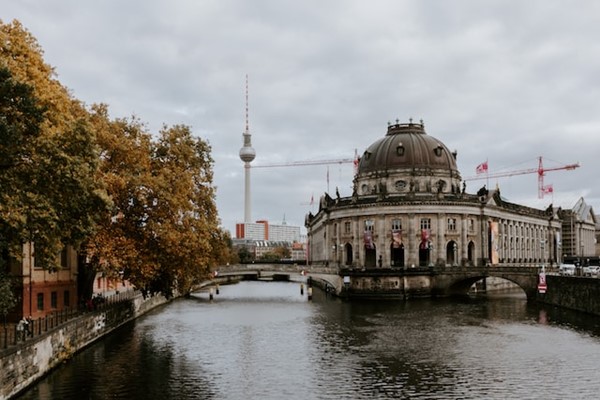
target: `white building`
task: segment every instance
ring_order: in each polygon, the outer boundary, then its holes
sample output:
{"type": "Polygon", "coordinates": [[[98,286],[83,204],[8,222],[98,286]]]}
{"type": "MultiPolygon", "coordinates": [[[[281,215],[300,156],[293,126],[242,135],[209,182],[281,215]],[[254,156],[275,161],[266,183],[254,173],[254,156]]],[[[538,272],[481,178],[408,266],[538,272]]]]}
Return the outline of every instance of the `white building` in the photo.
{"type": "Polygon", "coordinates": [[[254,223],[240,223],[236,224],[236,239],[246,239],[259,240],[276,241],[278,242],[283,241],[291,243],[302,241],[301,230],[300,226],[291,226],[286,224],[278,225],[269,224],[268,220],[261,220],[254,223]]]}

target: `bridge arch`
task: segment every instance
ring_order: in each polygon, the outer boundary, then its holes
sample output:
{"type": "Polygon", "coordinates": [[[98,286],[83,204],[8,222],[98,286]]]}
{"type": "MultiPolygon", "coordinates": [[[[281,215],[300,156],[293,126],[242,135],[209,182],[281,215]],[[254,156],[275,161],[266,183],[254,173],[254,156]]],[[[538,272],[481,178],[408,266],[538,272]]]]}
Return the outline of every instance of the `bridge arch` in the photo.
{"type": "Polygon", "coordinates": [[[474,269],[466,269],[460,272],[440,275],[436,278],[435,286],[437,293],[444,295],[466,295],[474,283],[484,278],[493,277],[500,278],[512,282],[522,289],[528,300],[535,299],[537,288],[537,273],[529,271],[509,270],[501,269],[478,268],[474,269]]]}

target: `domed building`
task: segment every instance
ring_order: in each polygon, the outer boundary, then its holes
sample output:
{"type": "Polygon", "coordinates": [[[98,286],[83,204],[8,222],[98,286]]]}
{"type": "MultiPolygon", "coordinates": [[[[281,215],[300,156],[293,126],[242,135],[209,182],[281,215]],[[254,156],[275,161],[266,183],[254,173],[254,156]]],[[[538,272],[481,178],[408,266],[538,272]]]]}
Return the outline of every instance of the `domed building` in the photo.
{"type": "Polygon", "coordinates": [[[348,197],[332,196],[326,193],[321,197],[318,213],[306,215],[305,224],[308,232],[309,262],[315,265],[333,265],[345,268],[405,268],[431,266],[536,265],[557,263],[561,258],[560,240],[561,224],[555,209],[540,210],[507,202],[500,195],[499,190],[489,190],[483,187],[475,193],[467,193],[456,163],[457,153],[449,150],[442,141],[426,133],[423,122],[411,123],[405,124],[390,124],[384,137],[376,141],[366,149],[360,158],[353,184],[353,195],[348,197]]]}

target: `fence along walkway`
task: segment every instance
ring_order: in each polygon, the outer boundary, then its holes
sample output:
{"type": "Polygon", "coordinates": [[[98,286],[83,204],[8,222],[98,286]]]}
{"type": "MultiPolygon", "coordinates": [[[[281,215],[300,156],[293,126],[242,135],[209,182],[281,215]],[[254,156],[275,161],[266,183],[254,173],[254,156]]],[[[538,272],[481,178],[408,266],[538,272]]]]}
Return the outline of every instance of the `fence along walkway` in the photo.
{"type": "Polygon", "coordinates": [[[130,290],[105,297],[101,296],[97,296],[84,304],[79,304],[77,308],[67,308],[60,311],[53,312],[45,317],[32,320],[21,330],[18,323],[10,323],[0,325],[0,349],[6,349],[34,337],[50,331],[58,327],[64,323],[85,313],[100,310],[104,310],[118,303],[130,300],[141,294],[139,290],[130,290]]]}

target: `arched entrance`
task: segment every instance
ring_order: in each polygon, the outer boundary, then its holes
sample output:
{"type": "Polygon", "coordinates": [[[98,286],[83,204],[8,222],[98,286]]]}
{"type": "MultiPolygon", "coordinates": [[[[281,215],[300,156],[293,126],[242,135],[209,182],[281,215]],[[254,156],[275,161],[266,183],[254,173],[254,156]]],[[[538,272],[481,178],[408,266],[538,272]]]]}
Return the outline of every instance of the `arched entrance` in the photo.
{"type": "Polygon", "coordinates": [[[353,257],[352,246],[350,243],[346,243],[344,247],[345,251],[345,265],[350,266],[353,264],[353,257]]]}
{"type": "Polygon", "coordinates": [[[430,264],[431,250],[430,242],[426,241],[422,241],[419,245],[419,266],[427,266],[430,264]]]}
{"type": "Polygon", "coordinates": [[[391,265],[393,267],[404,267],[405,265],[404,252],[404,245],[401,243],[393,242],[391,246],[390,247],[391,255],[390,253],[391,265]]]}
{"type": "Polygon", "coordinates": [[[475,245],[471,240],[468,245],[467,252],[467,260],[469,264],[469,265],[473,266],[474,265],[474,261],[475,245]]]}
{"type": "Polygon", "coordinates": [[[376,267],[377,259],[377,254],[375,245],[373,243],[372,248],[365,246],[365,267],[368,268],[374,268],[376,267]]]}
{"type": "Polygon", "coordinates": [[[454,241],[449,241],[447,245],[446,246],[446,264],[454,266],[458,266],[458,246],[456,242],[454,241]]]}

